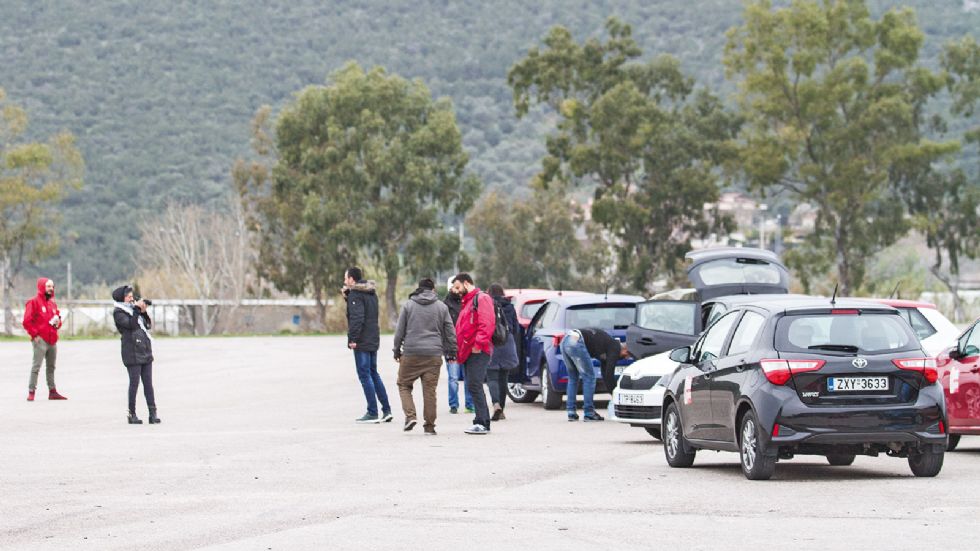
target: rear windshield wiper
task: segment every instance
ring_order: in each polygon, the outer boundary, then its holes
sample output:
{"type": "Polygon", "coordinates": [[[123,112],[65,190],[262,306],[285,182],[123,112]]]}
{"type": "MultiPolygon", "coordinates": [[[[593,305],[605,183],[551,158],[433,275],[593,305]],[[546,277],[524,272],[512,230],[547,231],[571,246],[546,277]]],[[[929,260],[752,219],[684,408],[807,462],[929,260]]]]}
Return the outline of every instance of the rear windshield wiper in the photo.
{"type": "Polygon", "coordinates": [[[858,347],[853,345],[835,344],[822,344],[818,345],[813,345],[808,347],[808,349],[815,350],[822,350],[835,351],[855,353],[859,351],[858,347]]]}

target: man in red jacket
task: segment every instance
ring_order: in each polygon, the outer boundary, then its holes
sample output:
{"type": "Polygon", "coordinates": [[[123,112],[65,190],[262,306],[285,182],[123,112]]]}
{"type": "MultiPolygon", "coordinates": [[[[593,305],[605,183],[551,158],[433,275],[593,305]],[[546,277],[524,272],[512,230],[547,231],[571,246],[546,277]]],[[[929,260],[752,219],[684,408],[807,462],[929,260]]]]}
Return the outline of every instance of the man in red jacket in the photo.
{"type": "Polygon", "coordinates": [[[486,434],[490,432],[490,416],[483,385],[486,379],[487,369],[493,350],[492,338],[495,325],[495,317],[493,301],[491,297],[476,287],[471,276],[466,273],[460,273],[453,278],[453,291],[462,296],[462,307],[456,325],[458,351],[456,360],[463,365],[467,391],[471,393],[475,412],[474,425],[463,432],[479,435],[486,434]]]}
{"type": "Polygon", "coordinates": [[[58,329],[62,327],[62,322],[59,309],[54,301],[54,282],[46,278],[39,278],[37,282],[38,295],[27,302],[23,319],[23,327],[31,338],[33,346],[33,360],[29,386],[28,401],[34,401],[38,375],[42,361],[46,362],[46,377],[49,390],[49,400],[63,400],[67,399],[56,391],[54,375],[57,353],[58,329]]]}

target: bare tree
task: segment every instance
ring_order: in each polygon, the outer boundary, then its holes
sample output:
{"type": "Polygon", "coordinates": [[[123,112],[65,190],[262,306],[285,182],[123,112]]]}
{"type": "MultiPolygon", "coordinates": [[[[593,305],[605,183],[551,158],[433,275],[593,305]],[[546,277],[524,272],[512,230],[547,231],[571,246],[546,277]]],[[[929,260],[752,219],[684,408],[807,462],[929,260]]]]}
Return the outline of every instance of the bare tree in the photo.
{"type": "Polygon", "coordinates": [[[216,301],[229,301],[233,304],[226,310],[229,315],[234,314],[254,283],[253,269],[255,254],[241,209],[236,203],[228,214],[209,211],[199,206],[168,205],[160,218],[146,222],[141,228],[142,232],[140,262],[145,274],[156,274],[153,278],[157,291],[176,298],[194,298],[200,302],[200,316],[193,315],[193,309],[183,309],[196,334],[207,335],[213,333],[223,309],[216,301]]]}

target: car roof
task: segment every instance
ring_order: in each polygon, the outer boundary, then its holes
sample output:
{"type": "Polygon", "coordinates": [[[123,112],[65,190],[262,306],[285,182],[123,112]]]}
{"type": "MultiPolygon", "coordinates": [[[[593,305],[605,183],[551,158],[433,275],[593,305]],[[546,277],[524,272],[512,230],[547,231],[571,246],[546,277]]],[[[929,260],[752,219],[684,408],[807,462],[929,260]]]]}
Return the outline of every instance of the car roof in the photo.
{"type": "Polygon", "coordinates": [[[868,309],[888,311],[897,311],[889,305],[863,299],[845,298],[838,298],[832,304],[830,298],[801,295],[790,295],[774,294],[772,295],[735,295],[718,300],[732,308],[742,306],[753,306],[773,313],[833,309],[837,310],[852,309],[868,309]]]}
{"type": "Polygon", "coordinates": [[[593,304],[612,303],[628,303],[633,304],[645,301],[644,297],[637,295],[613,294],[582,294],[584,295],[554,297],[547,301],[567,307],[593,304]]]}
{"type": "Polygon", "coordinates": [[[586,292],[571,290],[530,289],[505,289],[504,293],[506,297],[521,301],[540,300],[546,300],[554,297],[563,296],[577,296],[591,294],[586,292]]]}
{"type": "Polygon", "coordinates": [[[932,303],[921,301],[917,301],[901,299],[879,298],[863,298],[860,300],[866,300],[880,303],[897,308],[922,308],[937,309],[936,305],[932,303]]]}

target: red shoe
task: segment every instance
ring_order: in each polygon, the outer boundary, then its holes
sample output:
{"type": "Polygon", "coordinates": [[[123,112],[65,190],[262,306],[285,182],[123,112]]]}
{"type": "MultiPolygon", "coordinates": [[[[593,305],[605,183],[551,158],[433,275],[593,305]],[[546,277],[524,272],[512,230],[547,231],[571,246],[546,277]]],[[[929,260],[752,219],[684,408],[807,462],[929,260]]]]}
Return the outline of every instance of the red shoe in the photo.
{"type": "Polygon", "coordinates": [[[49,392],[49,400],[67,400],[67,397],[63,396],[58,393],[56,389],[51,389],[49,392]]]}
{"type": "Polygon", "coordinates": [[[27,401],[34,401],[35,399],[35,392],[34,390],[30,390],[27,399],[27,401]]]}

